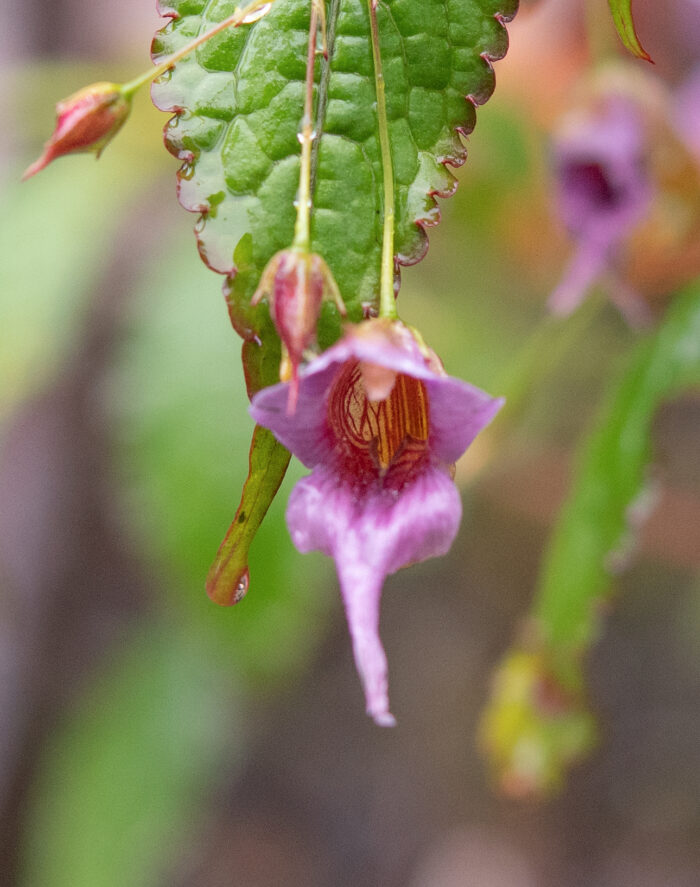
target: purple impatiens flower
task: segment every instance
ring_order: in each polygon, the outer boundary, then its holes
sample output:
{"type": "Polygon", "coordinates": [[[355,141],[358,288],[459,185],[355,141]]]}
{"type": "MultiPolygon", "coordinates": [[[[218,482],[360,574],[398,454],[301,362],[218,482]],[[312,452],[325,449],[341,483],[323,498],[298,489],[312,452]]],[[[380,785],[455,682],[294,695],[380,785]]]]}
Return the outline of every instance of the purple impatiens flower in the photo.
{"type": "Polygon", "coordinates": [[[380,596],[385,577],[404,566],[448,552],[462,518],[460,496],[452,480],[453,465],[498,410],[503,402],[445,373],[437,356],[420,343],[408,328],[396,321],[373,319],[347,329],[342,339],[301,371],[296,412],[288,414],[286,383],[261,390],[252,400],[251,415],[269,430],[313,472],[298,482],[290,497],[286,517],[292,540],[302,554],[316,549],[334,558],[351,635],[355,660],[364,688],[368,712],[380,726],[395,723],[389,709],[386,658],[378,633],[380,596]]]}
{"type": "MultiPolygon", "coordinates": [[[[636,224],[642,220],[650,204],[652,190],[645,164],[645,131],[640,108],[632,101],[622,96],[610,96],[591,110],[575,113],[566,118],[553,144],[553,163],[556,180],[556,201],[558,214],[577,244],[576,252],[563,278],[550,298],[549,305],[554,313],[566,315],[576,308],[593,282],[609,268],[615,249],[636,224]]],[[[639,321],[641,308],[622,284],[611,295],[618,300],[620,309],[633,321],[639,321]]]]}

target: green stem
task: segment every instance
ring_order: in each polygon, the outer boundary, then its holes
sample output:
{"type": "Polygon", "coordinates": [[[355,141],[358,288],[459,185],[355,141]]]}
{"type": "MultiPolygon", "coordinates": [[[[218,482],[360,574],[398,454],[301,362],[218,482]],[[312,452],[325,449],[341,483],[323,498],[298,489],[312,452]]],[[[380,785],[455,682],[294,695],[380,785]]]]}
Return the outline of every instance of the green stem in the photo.
{"type": "Polygon", "coordinates": [[[379,316],[394,319],[398,317],[394,287],[394,214],[395,216],[393,170],[386,108],[385,83],[383,74],[376,11],[376,0],[368,0],[376,92],[378,125],[382,164],[384,204],[382,254],[381,263],[379,316]]]}
{"type": "Polygon", "coordinates": [[[313,130],[313,100],[317,35],[318,27],[318,0],[312,0],[310,22],[306,74],[306,89],[304,111],[299,139],[301,143],[301,157],[299,185],[297,195],[297,214],[293,247],[308,253],[310,249],[311,174],[312,147],[315,137],[313,130]]]}
{"type": "Polygon", "coordinates": [[[125,84],[121,88],[122,95],[129,98],[144,85],[163,74],[171,68],[185,56],[217,34],[230,27],[236,27],[247,22],[245,20],[265,7],[270,5],[274,0],[250,0],[252,1],[242,8],[237,8],[232,15],[223,20],[208,31],[200,35],[181,49],[158,65],[149,69],[141,75],[125,84]]]}
{"type": "Polygon", "coordinates": [[[514,355],[512,360],[503,368],[489,388],[505,396],[506,404],[499,417],[498,428],[503,433],[518,421],[532,393],[543,379],[551,375],[559,364],[587,334],[606,303],[599,293],[587,298],[584,302],[572,315],[562,318],[551,315],[545,318],[514,355]]]}

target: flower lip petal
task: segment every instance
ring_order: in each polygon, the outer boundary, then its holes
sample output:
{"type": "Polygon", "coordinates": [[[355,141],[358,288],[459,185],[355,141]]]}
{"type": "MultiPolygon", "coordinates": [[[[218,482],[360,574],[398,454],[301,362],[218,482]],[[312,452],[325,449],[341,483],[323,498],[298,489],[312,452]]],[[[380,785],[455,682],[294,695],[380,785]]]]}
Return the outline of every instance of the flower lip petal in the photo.
{"type": "Polygon", "coordinates": [[[394,720],[389,710],[386,657],[379,636],[379,604],[384,578],[405,566],[444,554],[450,547],[458,529],[461,516],[461,501],[458,491],[447,474],[438,467],[430,466],[404,487],[398,497],[375,487],[359,500],[345,484],[339,484],[332,468],[319,464],[311,475],[299,481],[291,494],[287,510],[287,522],[293,542],[302,553],[319,550],[335,559],[357,667],[364,687],[368,714],[381,726],[393,725],[394,720]]]}

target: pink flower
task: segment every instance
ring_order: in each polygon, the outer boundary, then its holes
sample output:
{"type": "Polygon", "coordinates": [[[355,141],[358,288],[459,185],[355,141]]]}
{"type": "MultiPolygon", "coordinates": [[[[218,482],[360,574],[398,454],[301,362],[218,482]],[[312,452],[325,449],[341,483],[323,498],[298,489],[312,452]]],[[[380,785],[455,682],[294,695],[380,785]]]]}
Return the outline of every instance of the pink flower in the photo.
{"type": "Polygon", "coordinates": [[[86,87],[59,102],[56,107],[57,118],[54,132],[45,146],[41,157],[24,172],[22,179],[27,179],[40,171],[56,158],[65,154],[81,152],[94,152],[98,157],[108,142],[114,137],[129,115],[132,101],[122,93],[120,85],[107,82],[99,82],[86,87]]]}
{"type": "Polygon", "coordinates": [[[437,356],[418,342],[414,334],[401,323],[376,319],[348,328],[343,338],[301,371],[296,411],[290,415],[286,410],[287,386],[282,384],[260,391],[252,400],[251,413],[257,422],[268,428],[313,472],[298,482],[289,499],[287,521],[293,542],[302,553],[319,550],[335,559],[357,667],[364,687],[367,711],[379,725],[393,725],[388,699],[386,658],[378,633],[380,596],[385,577],[405,566],[448,552],[461,519],[461,500],[452,480],[452,467],[480,430],[489,423],[503,402],[459,380],[446,375],[437,356]]]}
{"type": "MultiPolygon", "coordinates": [[[[577,243],[574,256],[562,280],[550,298],[549,305],[553,312],[564,315],[574,310],[582,300],[590,286],[610,268],[617,248],[623,240],[644,217],[650,205],[652,194],[650,176],[646,166],[646,134],[641,110],[635,102],[621,95],[607,97],[590,110],[575,112],[564,120],[553,146],[553,162],[556,179],[558,215],[577,243]]],[[[643,307],[621,283],[611,294],[618,301],[620,309],[635,323],[645,319],[639,315],[643,307]]]]}

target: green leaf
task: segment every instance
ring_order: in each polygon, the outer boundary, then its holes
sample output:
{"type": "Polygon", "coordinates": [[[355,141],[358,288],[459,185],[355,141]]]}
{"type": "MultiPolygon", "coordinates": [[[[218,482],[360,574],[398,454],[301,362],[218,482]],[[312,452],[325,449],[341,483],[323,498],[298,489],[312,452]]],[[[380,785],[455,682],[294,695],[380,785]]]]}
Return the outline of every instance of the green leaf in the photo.
{"type": "MultiPolygon", "coordinates": [[[[229,285],[229,299],[233,324],[250,343],[273,340],[266,307],[251,309],[248,303],[267,260],[292,241],[299,167],[298,130],[302,114],[309,3],[298,0],[276,0],[270,12],[256,23],[221,33],[175,66],[172,76],[154,87],[154,100],[162,108],[177,112],[166,129],[166,145],[185,163],[179,174],[179,194],[183,206],[204,216],[197,231],[202,256],[215,270],[232,274],[234,248],[246,236],[245,273],[239,273],[229,285]]],[[[517,0],[386,0],[378,11],[397,199],[396,250],[399,263],[409,264],[420,260],[428,244],[424,228],[436,224],[440,216],[434,195],[452,194],[456,182],[446,165],[460,165],[466,154],[458,132],[468,133],[475,123],[475,106],[489,98],[495,82],[489,59],[501,58],[508,47],[503,21],[515,12],[517,0]]],[[[334,274],[352,318],[360,319],[363,303],[376,304],[381,250],[381,171],[368,14],[365,0],[328,0],[328,63],[318,62],[316,76],[317,132],[321,133],[314,159],[313,249],[323,255],[334,274]]],[[[234,11],[235,0],[175,0],[170,4],[174,20],[155,40],[156,59],[162,59],[234,11]]],[[[340,333],[337,309],[327,304],[321,321],[321,345],[329,344],[340,333]]],[[[276,380],[273,361],[258,382],[266,385],[276,380]]]]}
{"type": "Polygon", "coordinates": [[[227,605],[238,603],[247,592],[250,579],[248,560],[249,548],[285,475],[290,459],[290,452],[278,442],[270,431],[260,426],[256,426],[251,444],[249,459],[249,472],[243,490],[241,501],[233,521],[222,543],[207,580],[207,590],[211,599],[220,604],[227,605]]]}
{"type": "Polygon", "coordinates": [[[644,60],[652,62],[652,60],[648,53],[643,48],[637,35],[631,10],[631,0],[608,0],[615,26],[624,46],[634,55],[644,60]]]}
{"type": "Polygon", "coordinates": [[[594,738],[592,720],[586,709],[582,668],[585,651],[595,641],[601,605],[610,590],[611,578],[634,539],[634,532],[644,514],[653,418],[660,405],[688,387],[700,387],[700,281],[679,295],[657,332],[637,346],[625,371],[612,389],[595,428],[581,450],[572,491],[564,507],[542,567],[538,589],[525,634],[527,640],[509,652],[497,673],[494,693],[482,720],[482,739],[501,785],[514,785],[535,793],[548,793],[561,783],[563,769],[591,748],[594,738]]]}

